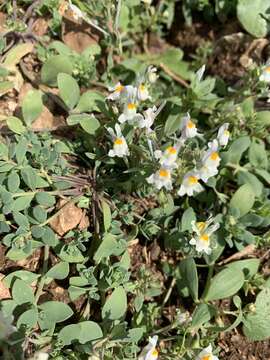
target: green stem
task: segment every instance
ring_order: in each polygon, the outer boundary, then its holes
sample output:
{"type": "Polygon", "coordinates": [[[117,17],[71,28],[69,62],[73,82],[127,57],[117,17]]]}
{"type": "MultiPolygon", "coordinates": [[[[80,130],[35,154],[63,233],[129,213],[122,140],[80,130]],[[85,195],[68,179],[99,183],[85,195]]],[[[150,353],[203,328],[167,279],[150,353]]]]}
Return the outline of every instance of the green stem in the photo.
{"type": "Polygon", "coordinates": [[[207,293],[208,293],[212,277],[213,277],[214,268],[214,264],[210,264],[212,265],[209,265],[208,273],[207,277],[206,284],[202,297],[202,299],[205,299],[207,297],[207,293]]]}
{"type": "Polygon", "coordinates": [[[45,245],[44,248],[44,258],[42,272],[42,276],[39,283],[37,291],[35,297],[35,303],[36,305],[38,301],[40,296],[41,296],[43,288],[45,284],[46,276],[45,276],[47,272],[48,268],[49,252],[49,245],[45,245]]]}

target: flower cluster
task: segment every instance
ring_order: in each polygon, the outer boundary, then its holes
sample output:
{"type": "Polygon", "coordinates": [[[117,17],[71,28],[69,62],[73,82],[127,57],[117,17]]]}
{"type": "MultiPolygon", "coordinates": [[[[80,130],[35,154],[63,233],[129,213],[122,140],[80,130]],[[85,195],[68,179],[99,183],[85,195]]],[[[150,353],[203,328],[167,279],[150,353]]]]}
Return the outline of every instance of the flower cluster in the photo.
{"type": "MultiPolygon", "coordinates": [[[[159,150],[153,151],[153,145],[150,134],[154,132],[152,127],[156,118],[164,106],[164,103],[158,108],[154,106],[148,108],[141,113],[138,110],[140,103],[151,99],[149,92],[149,85],[157,80],[156,68],[150,66],[145,77],[138,79],[137,86],[128,85],[124,86],[119,82],[114,86],[109,88],[110,93],[107,99],[113,101],[117,101],[122,108],[122,112],[118,115],[118,122],[115,126],[115,131],[111,128],[107,129],[113,142],[113,149],[109,150],[108,155],[111,157],[121,157],[129,156],[130,152],[126,141],[119,125],[127,123],[135,128],[144,129],[151,155],[157,160],[158,168],[146,179],[148,183],[153,185],[159,190],[163,188],[169,190],[173,190],[174,170],[179,167],[178,161],[178,157],[187,140],[191,139],[197,136],[202,137],[197,128],[189,113],[183,117],[179,128],[180,134],[179,138],[174,139],[174,143],[166,147],[163,151],[159,150]]],[[[192,196],[202,191],[203,187],[200,181],[207,183],[210,177],[217,175],[220,162],[219,149],[227,145],[229,137],[228,123],[224,123],[218,130],[217,138],[208,143],[208,148],[203,151],[201,158],[194,168],[188,171],[183,177],[178,193],[179,196],[187,195],[192,196]]],[[[205,67],[202,67],[197,74],[199,81],[203,75],[205,67]]]]}

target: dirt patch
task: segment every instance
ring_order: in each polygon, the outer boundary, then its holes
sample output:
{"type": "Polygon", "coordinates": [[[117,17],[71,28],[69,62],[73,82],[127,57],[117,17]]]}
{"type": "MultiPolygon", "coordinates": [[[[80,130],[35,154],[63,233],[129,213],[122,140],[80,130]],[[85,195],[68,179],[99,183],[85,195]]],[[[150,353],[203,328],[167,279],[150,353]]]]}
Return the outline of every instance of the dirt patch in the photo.
{"type": "Polygon", "coordinates": [[[221,334],[220,338],[219,345],[222,349],[218,357],[222,360],[270,360],[270,342],[269,340],[258,342],[250,342],[242,335],[235,330],[234,329],[234,334],[230,333],[221,334]]]}

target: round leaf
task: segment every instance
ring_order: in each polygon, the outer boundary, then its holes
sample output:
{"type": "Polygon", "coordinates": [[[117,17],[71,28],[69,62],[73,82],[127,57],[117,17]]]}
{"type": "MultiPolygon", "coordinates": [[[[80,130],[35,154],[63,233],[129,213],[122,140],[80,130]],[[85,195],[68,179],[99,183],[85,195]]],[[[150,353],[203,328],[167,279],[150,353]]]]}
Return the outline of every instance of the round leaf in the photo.
{"type": "Polygon", "coordinates": [[[80,89],[76,81],[73,77],[68,74],[63,73],[59,73],[61,74],[58,74],[57,79],[58,87],[60,92],[60,96],[66,105],[69,109],[73,109],[78,102],[80,97],[80,89]]]}
{"type": "Polygon", "coordinates": [[[108,298],[102,310],[102,318],[105,319],[116,320],[120,318],[125,314],[127,307],[127,298],[126,293],[123,287],[121,286],[117,288],[116,288],[108,298]]]}

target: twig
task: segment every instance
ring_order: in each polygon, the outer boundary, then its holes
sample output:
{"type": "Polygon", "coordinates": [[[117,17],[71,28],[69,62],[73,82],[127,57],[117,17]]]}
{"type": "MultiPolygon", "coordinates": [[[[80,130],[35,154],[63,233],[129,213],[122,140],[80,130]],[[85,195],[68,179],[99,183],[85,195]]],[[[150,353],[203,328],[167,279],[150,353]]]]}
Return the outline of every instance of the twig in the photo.
{"type": "Polygon", "coordinates": [[[114,29],[116,33],[118,33],[119,25],[119,21],[121,9],[121,0],[118,0],[117,3],[117,8],[115,20],[114,29]]]}
{"type": "Polygon", "coordinates": [[[254,255],[254,250],[255,252],[256,246],[253,244],[251,244],[247,246],[242,250],[230,256],[226,259],[218,263],[218,265],[223,265],[235,260],[238,260],[244,257],[251,256],[249,255],[254,255]]]}
{"type": "Polygon", "coordinates": [[[17,1],[15,0],[13,0],[12,6],[13,10],[13,20],[16,21],[17,19],[17,1]]]}
{"type": "Polygon", "coordinates": [[[35,9],[36,8],[40,5],[41,5],[41,4],[43,0],[36,0],[31,4],[33,5],[30,5],[25,13],[24,17],[23,18],[23,22],[26,23],[29,18],[32,14],[32,13],[35,9]]]}
{"type": "Polygon", "coordinates": [[[162,69],[164,71],[173,79],[177,82],[183,86],[187,88],[189,87],[189,84],[183,79],[179,76],[172,72],[165,64],[161,63],[159,65],[162,69]]]}
{"type": "Polygon", "coordinates": [[[170,286],[166,294],[162,303],[162,308],[163,308],[169,299],[173,289],[176,283],[176,278],[173,278],[171,282],[170,286]]]}

